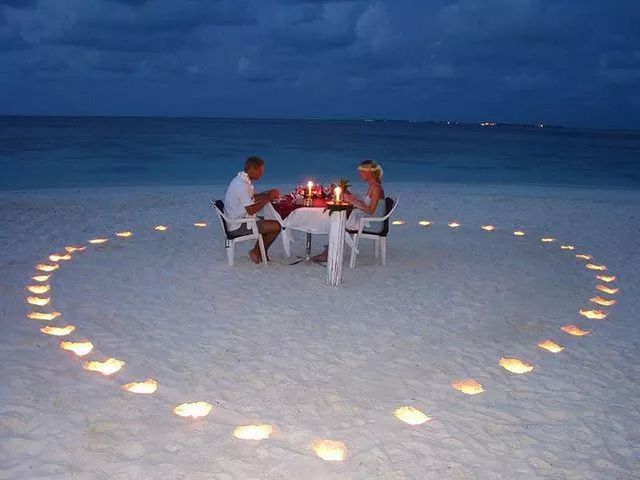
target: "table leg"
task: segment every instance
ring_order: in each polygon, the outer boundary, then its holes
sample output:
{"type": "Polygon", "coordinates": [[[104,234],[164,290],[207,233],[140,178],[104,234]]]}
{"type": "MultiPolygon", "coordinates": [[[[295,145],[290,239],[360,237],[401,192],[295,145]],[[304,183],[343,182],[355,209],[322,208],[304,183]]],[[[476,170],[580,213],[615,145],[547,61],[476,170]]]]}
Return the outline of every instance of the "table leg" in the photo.
{"type": "Polygon", "coordinates": [[[292,263],[289,265],[295,265],[303,262],[307,262],[311,260],[312,256],[311,257],[312,241],[312,234],[310,233],[306,233],[305,250],[304,256],[299,260],[292,263]]]}
{"type": "Polygon", "coordinates": [[[330,216],[330,227],[328,252],[327,273],[327,281],[329,285],[338,285],[341,283],[343,264],[343,257],[345,238],[346,216],[346,211],[335,211],[330,216]]]}

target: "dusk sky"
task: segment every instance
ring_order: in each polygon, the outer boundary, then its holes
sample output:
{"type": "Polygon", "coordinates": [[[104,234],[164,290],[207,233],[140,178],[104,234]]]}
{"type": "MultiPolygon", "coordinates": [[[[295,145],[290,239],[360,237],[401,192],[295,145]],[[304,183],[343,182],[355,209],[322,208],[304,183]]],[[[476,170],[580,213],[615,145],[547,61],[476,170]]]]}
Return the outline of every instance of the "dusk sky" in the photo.
{"type": "Polygon", "coordinates": [[[395,119],[521,122],[640,129],[640,0],[401,0],[391,1],[255,0],[0,0],[0,114],[97,115],[149,115],[336,118],[369,116],[395,119]]]}

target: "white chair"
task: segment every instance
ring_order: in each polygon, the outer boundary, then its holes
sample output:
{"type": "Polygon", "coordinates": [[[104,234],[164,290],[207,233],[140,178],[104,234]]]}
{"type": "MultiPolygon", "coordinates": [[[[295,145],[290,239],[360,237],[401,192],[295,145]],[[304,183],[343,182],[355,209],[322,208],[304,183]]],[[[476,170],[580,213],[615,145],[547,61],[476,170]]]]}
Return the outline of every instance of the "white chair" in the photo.
{"type": "Polygon", "coordinates": [[[387,245],[387,238],[389,231],[389,219],[393,214],[398,204],[399,198],[393,199],[388,196],[385,200],[385,210],[386,214],[382,217],[369,217],[361,218],[359,227],[357,231],[348,231],[352,241],[348,242],[351,249],[350,264],[350,268],[354,268],[358,252],[358,246],[360,238],[370,239],[374,241],[374,252],[375,258],[380,258],[380,262],[383,266],[386,265],[387,245]],[[371,223],[383,223],[382,231],[378,232],[370,230],[371,223]]]}
{"type": "Polygon", "coordinates": [[[235,244],[238,242],[255,240],[258,242],[260,250],[265,267],[267,267],[267,258],[263,239],[258,229],[257,223],[257,219],[252,217],[239,219],[230,219],[224,213],[224,202],[221,200],[211,201],[212,208],[219,218],[225,239],[225,246],[229,267],[234,265],[235,244]],[[234,229],[240,226],[239,233],[234,229]],[[241,227],[246,224],[246,228],[241,227]]]}

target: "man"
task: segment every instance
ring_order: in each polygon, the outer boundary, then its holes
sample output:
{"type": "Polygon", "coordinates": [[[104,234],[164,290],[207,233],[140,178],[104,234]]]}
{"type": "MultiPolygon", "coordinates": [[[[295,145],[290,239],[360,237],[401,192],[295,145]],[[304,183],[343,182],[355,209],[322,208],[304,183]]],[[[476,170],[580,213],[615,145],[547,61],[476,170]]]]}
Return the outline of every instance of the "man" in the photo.
{"type": "MultiPolygon", "coordinates": [[[[240,172],[229,184],[224,198],[225,214],[231,219],[238,219],[250,217],[254,217],[267,203],[280,197],[280,190],[274,189],[261,193],[255,193],[253,183],[261,178],[264,172],[264,161],[255,155],[245,160],[244,171],[240,172]]],[[[266,251],[280,233],[281,227],[278,221],[258,219],[257,224],[263,239],[266,251]]],[[[255,264],[262,261],[258,242],[249,253],[251,259],[255,264]]],[[[245,223],[233,230],[241,229],[248,230],[245,223]]]]}

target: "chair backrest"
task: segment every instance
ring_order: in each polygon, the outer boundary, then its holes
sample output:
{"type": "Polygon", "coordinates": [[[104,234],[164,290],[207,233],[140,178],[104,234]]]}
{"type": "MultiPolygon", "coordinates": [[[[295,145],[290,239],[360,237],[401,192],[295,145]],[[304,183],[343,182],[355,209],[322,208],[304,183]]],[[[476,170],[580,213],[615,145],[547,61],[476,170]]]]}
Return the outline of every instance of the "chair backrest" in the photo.
{"type": "Polygon", "coordinates": [[[394,199],[390,197],[385,197],[385,217],[382,230],[380,234],[382,236],[387,236],[389,231],[389,224],[390,220],[389,220],[395,209],[397,207],[398,199],[394,199]]]}
{"type": "Polygon", "coordinates": [[[229,232],[226,220],[224,213],[224,202],[219,199],[211,202],[212,208],[217,215],[219,219],[224,233],[226,238],[230,239],[229,232]]]}

